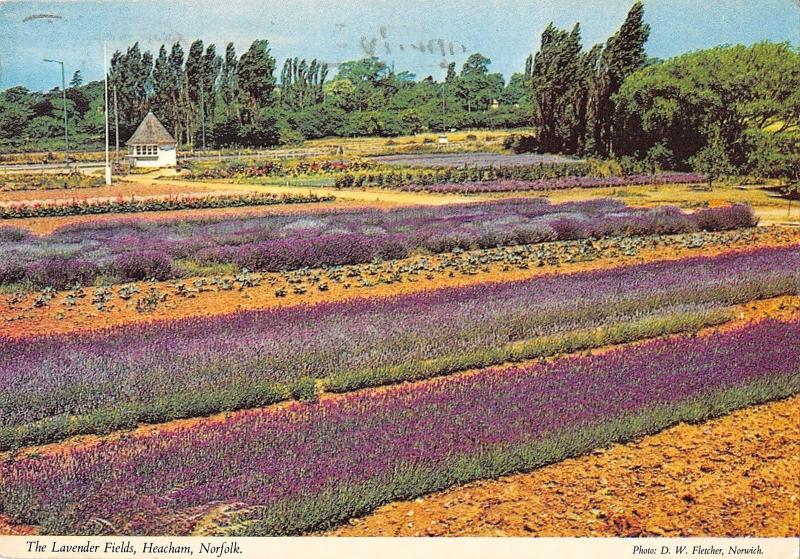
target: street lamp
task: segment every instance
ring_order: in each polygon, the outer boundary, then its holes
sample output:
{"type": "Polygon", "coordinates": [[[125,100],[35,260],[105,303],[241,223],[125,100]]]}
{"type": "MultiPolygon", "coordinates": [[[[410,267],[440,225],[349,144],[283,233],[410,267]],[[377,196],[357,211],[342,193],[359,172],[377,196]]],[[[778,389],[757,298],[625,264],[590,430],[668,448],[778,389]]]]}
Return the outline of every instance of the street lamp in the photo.
{"type": "Polygon", "coordinates": [[[50,59],[44,59],[45,62],[56,63],[61,65],[62,83],[63,114],[64,120],[65,148],[65,161],[69,164],[69,151],[68,136],[67,113],[65,78],[64,62],[62,61],[50,59]]]}

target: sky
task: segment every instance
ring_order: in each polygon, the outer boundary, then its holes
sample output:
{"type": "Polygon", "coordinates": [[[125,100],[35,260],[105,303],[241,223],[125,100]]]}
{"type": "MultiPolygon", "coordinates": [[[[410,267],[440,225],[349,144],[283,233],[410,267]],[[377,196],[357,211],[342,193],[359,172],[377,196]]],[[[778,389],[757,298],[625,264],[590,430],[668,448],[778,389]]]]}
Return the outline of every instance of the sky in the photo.
{"type": "MultiPolygon", "coordinates": [[[[540,34],[549,22],[565,28],[581,23],[584,48],[603,41],[619,28],[633,0],[192,0],[100,0],[30,1],[0,0],[0,90],[19,84],[36,91],[61,86],[60,66],[42,61],[45,57],[64,61],[68,80],[78,68],[86,81],[102,78],[103,66],[102,44],[107,42],[109,55],[136,42],[156,54],[160,45],[180,41],[187,52],[189,43],[198,38],[217,45],[217,52],[224,53],[225,44],[232,41],[241,55],[254,39],[268,38],[279,68],[287,57],[315,58],[333,64],[374,54],[399,70],[410,70],[420,78],[431,75],[440,80],[444,75],[443,63],[454,61],[459,67],[471,52],[481,52],[492,60],[491,70],[507,76],[523,69],[525,58],[537,50],[540,34]]],[[[800,46],[800,0],[645,0],[645,18],[653,30],[646,47],[649,55],[663,58],[721,44],[751,44],[762,40],[787,41],[800,46]]]]}

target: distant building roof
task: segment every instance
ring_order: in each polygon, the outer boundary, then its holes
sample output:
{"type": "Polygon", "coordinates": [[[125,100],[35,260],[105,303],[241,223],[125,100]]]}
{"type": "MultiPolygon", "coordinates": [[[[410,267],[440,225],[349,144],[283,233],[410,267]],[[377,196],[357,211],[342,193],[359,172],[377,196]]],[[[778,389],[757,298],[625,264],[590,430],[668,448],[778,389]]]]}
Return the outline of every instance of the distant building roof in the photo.
{"type": "Polygon", "coordinates": [[[176,141],[155,116],[152,112],[148,113],[129,140],[127,141],[127,145],[142,145],[146,144],[169,145],[175,145],[176,141]]]}

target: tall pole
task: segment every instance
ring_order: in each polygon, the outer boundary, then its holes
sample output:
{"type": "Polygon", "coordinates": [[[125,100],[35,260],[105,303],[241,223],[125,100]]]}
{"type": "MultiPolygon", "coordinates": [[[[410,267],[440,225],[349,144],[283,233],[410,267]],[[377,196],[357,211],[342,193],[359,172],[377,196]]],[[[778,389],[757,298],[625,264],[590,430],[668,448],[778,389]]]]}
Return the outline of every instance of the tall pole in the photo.
{"type": "Polygon", "coordinates": [[[63,113],[64,120],[65,142],[65,150],[67,161],[69,158],[68,130],[67,115],[66,90],[65,79],[65,72],[64,63],[61,61],[62,87],[63,113]]]}
{"type": "Polygon", "coordinates": [[[44,59],[45,62],[48,62],[60,64],[62,77],[62,90],[63,112],[65,142],[65,160],[68,164],[69,160],[68,128],[67,114],[66,91],[65,75],[64,62],[62,61],[51,59],[44,59]]]}
{"type": "Polygon", "coordinates": [[[105,122],[105,181],[106,185],[111,185],[111,169],[109,159],[109,110],[108,87],[108,80],[107,61],[106,46],[104,42],[103,47],[103,60],[104,82],[105,122]]]}
{"type": "Polygon", "coordinates": [[[116,84],[113,88],[113,92],[115,119],[115,141],[116,145],[115,160],[119,161],[119,125],[118,114],[117,93],[117,89],[116,84]]]}
{"type": "Polygon", "coordinates": [[[442,83],[442,88],[442,134],[446,134],[446,95],[446,83],[442,83]]]}

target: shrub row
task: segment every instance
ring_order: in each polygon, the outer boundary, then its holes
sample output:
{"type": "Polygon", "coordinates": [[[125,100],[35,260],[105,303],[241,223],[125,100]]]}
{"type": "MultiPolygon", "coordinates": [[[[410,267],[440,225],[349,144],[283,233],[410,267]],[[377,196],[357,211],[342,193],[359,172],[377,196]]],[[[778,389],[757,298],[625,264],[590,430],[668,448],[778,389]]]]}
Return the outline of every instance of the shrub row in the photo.
{"type": "Polygon", "coordinates": [[[485,167],[445,167],[433,169],[410,168],[395,170],[378,170],[339,174],[335,180],[335,187],[343,187],[382,186],[395,188],[406,184],[429,185],[440,183],[454,183],[501,180],[533,180],[580,176],[587,176],[593,173],[596,167],[592,162],[575,162],[577,163],[544,164],[497,167],[493,166],[485,167]]]}
{"type": "Polygon", "coordinates": [[[104,185],[104,177],[76,173],[4,174],[0,176],[0,191],[43,190],[89,188],[98,187],[104,185]]]}
{"type": "MultiPolygon", "coordinates": [[[[724,318],[717,309],[752,300],[797,293],[800,254],[793,247],[679,260],[573,274],[536,277],[520,282],[475,285],[379,299],[368,298],[316,305],[279,308],[132,326],[96,333],[1,341],[0,364],[4,381],[0,391],[0,424],[8,427],[7,440],[35,436],[15,433],[29,424],[64,425],[68,416],[85,416],[131,404],[142,413],[151,403],[161,410],[175,409],[177,414],[213,409],[215,400],[226,410],[237,390],[286,394],[309,395],[309,379],[330,380],[330,390],[343,390],[434,375],[509,360],[522,359],[658,335],[718,322],[724,318]]],[[[101,413],[94,422],[116,421],[101,413]]]]}
{"type": "Polygon", "coordinates": [[[733,318],[731,312],[725,309],[712,309],[705,311],[687,312],[647,317],[637,320],[615,323],[599,328],[590,328],[535,338],[498,347],[466,352],[434,359],[408,362],[400,365],[379,367],[353,372],[333,372],[324,382],[325,389],[330,392],[345,392],[366,388],[419,380],[495,365],[549,357],[561,354],[577,352],[610,345],[623,344],[644,339],[687,332],[696,332],[703,328],[722,324],[733,318]]]}
{"type": "Polygon", "coordinates": [[[412,233],[393,233],[371,236],[351,233],[323,234],[311,238],[281,239],[230,246],[222,246],[200,249],[194,257],[200,264],[205,265],[231,262],[242,268],[259,271],[271,272],[311,267],[365,263],[377,258],[387,259],[403,259],[419,249],[436,254],[460,250],[480,249],[558,241],[616,236],[637,236],[655,234],[675,234],[696,231],[719,231],[750,227],[757,223],[757,219],[749,206],[738,205],[704,209],[687,215],[676,208],[660,208],[635,215],[588,219],[564,216],[530,225],[519,223],[513,228],[480,230],[476,229],[454,229],[448,232],[420,229],[412,233]]]}
{"type": "Polygon", "coordinates": [[[72,200],[68,202],[16,203],[0,207],[0,219],[5,219],[103,214],[108,213],[137,213],[141,212],[238,207],[283,204],[323,202],[335,200],[332,196],[289,194],[278,195],[266,193],[251,193],[247,194],[195,196],[179,196],[144,198],[119,198],[112,200],[72,200]]]}
{"type": "Polygon", "coordinates": [[[245,179],[263,177],[275,177],[309,175],[328,174],[358,171],[375,167],[378,164],[362,159],[339,160],[323,159],[300,159],[296,160],[270,160],[258,162],[239,161],[235,160],[216,163],[211,166],[200,164],[189,164],[184,167],[189,171],[186,178],[195,180],[245,179]]]}
{"type": "Polygon", "coordinates": [[[689,214],[675,207],[633,208],[614,200],[602,199],[552,205],[545,200],[530,198],[428,207],[409,207],[385,211],[369,209],[351,210],[331,209],[300,214],[164,220],[99,220],[65,226],[49,236],[33,236],[20,229],[0,228],[0,283],[30,282],[35,285],[61,288],[77,283],[87,285],[100,273],[123,280],[178,277],[182,271],[177,261],[186,260],[202,265],[231,264],[254,271],[271,272],[321,266],[366,263],[376,258],[402,259],[417,251],[437,253],[589,238],[641,236],[735,229],[753,226],[757,221],[751,209],[743,205],[712,208],[689,214]]]}
{"type": "Polygon", "coordinates": [[[592,176],[578,177],[572,176],[552,179],[524,180],[504,180],[476,182],[447,182],[432,184],[404,184],[398,187],[402,191],[414,192],[451,193],[469,194],[476,193],[534,192],[580,188],[598,188],[620,186],[675,184],[693,184],[702,182],[706,179],[702,175],[691,173],[664,173],[660,174],[625,175],[621,176],[597,177],[592,176]]]}

